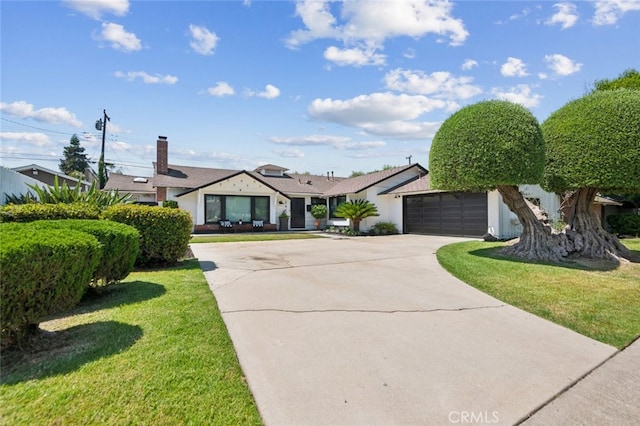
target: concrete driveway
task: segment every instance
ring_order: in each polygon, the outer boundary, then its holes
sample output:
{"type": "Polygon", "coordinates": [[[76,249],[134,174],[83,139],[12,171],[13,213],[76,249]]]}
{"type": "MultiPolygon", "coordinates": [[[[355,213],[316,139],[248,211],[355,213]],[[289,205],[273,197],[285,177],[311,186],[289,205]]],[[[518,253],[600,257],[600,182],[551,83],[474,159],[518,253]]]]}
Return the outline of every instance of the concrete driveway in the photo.
{"type": "Polygon", "coordinates": [[[462,239],[412,235],[378,237],[211,244],[192,244],[193,253],[200,261],[219,306],[261,414],[266,425],[367,425],[516,424],[617,351],[612,348],[498,301],[457,280],[440,267],[434,254],[438,247],[462,239]]]}

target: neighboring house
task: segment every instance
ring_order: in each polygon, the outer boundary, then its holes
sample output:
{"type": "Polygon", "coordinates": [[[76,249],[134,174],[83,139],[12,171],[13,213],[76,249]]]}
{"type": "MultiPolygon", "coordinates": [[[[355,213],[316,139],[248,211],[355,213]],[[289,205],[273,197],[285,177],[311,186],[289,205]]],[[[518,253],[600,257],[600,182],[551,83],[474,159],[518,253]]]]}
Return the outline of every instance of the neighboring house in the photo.
{"type": "MultiPolygon", "coordinates": [[[[58,184],[61,185],[65,181],[69,187],[74,188],[78,182],[78,179],[67,175],[63,173],[54,171],[35,164],[10,169],[3,167],[1,168],[0,191],[1,205],[6,204],[6,195],[12,195],[19,196],[30,192],[35,195],[34,191],[30,189],[28,185],[47,186],[53,186],[56,175],[58,178],[58,184]]],[[[88,189],[91,185],[90,181],[81,180],[82,190],[88,189]]]]}
{"type": "Polygon", "coordinates": [[[26,193],[29,189],[28,185],[39,185],[41,182],[29,176],[24,175],[6,167],[0,165],[0,205],[5,205],[7,196],[13,195],[18,196],[26,193]]]}
{"type": "MultiPolygon", "coordinates": [[[[18,167],[11,169],[19,173],[34,179],[49,186],[54,185],[55,177],[58,177],[58,184],[61,185],[65,182],[70,188],[74,188],[78,182],[78,179],[60,172],[49,169],[35,164],[18,167]]],[[[85,178],[80,181],[83,191],[89,189],[92,183],[85,178]]],[[[29,189],[26,187],[24,193],[29,189]]]]}
{"type": "MultiPolygon", "coordinates": [[[[367,231],[378,221],[393,222],[402,233],[410,233],[480,237],[489,232],[498,238],[510,238],[520,235],[521,227],[517,219],[505,205],[497,191],[478,193],[435,191],[430,189],[428,171],[419,164],[410,164],[351,178],[334,177],[332,172],[322,175],[287,173],[287,169],[276,165],[268,164],[251,171],[184,166],[168,164],[168,140],[160,135],[157,142],[157,160],[154,164],[154,176],[149,178],[112,174],[104,189],[132,193],[137,200],[152,201],[160,205],[164,200],[175,200],[182,209],[189,211],[193,219],[195,232],[218,231],[220,220],[229,220],[250,230],[251,220],[263,220],[267,229],[277,229],[278,218],[284,211],[289,217],[288,228],[295,230],[315,230],[311,209],[313,204],[326,204],[329,212],[327,226],[348,226],[349,220],[334,217],[335,208],[344,201],[366,199],[376,205],[380,216],[367,218],[361,222],[361,231],[367,231]]],[[[558,195],[545,192],[538,186],[522,185],[521,190],[526,198],[545,212],[550,220],[558,220],[560,201],[558,195]]]]}
{"type": "Polygon", "coordinates": [[[127,193],[131,194],[131,199],[140,204],[157,205],[156,190],[151,181],[151,178],[133,176],[115,173],[111,173],[105,186],[104,191],[108,191],[117,190],[123,195],[127,193]]]}

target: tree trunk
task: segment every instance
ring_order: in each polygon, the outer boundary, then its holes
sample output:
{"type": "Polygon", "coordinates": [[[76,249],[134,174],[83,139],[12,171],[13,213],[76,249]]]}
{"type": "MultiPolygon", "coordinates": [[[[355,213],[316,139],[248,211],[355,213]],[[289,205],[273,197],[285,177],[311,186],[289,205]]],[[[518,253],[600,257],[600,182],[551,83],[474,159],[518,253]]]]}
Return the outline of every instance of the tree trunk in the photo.
{"type": "Polygon", "coordinates": [[[540,222],[534,213],[527,204],[517,186],[499,186],[497,189],[501,195],[505,204],[518,218],[523,228],[523,230],[518,242],[504,249],[506,255],[532,260],[539,260],[557,262],[562,261],[567,254],[565,237],[561,235],[552,233],[551,227],[540,222]]]}
{"type": "Polygon", "coordinates": [[[360,228],[360,225],[361,219],[352,218],[353,224],[353,229],[355,232],[359,232],[360,228]]]}
{"type": "Polygon", "coordinates": [[[622,244],[615,236],[604,230],[598,217],[592,208],[593,202],[598,191],[594,188],[582,188],[563,195],[563,207],[564,219],[568,226],[566,233],[569,246],[569,251],[583,257],[618,261],[620,258],[631,259],[632,255],[629,249],[622,244]]]}

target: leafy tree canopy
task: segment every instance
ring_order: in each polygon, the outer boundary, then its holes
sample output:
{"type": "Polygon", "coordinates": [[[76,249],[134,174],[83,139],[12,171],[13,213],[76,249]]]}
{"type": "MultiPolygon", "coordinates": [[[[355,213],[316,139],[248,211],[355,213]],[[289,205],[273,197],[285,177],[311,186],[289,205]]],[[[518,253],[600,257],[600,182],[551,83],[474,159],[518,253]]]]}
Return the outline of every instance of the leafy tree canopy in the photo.
{"type": "Polygon", "coordinates": [[[80,146],[80,142],[76,134],[73,134],[70,140],[70,145],[63,148],[63,157],[60,161],[59,167],[62,172],[68,175],[82,177],[84,177],[84,172],[89,166],[87,155],[84,153],[85,149],[80,146]]]}
{"type": "Polygon", "coordinates": [[[547,163],[542,184],[545,190],[559,192],[588,187],[611,191],[640,189],[640,90],[619,89],[613,90],[597,91],[569,103],[553,113],[541,126],[547,146],[547,163]]]}
{"type": "Polygon", "coordinates": [[[444,121],[433,140],[430,153],[430,174],[432,187],[445,190],[476,191],[492,190],[499,186],[540,183],[545,163],[545,145],[538,121],[528,109],[508,101],[490,100],[470,105],[459,110],[444,121]]]}
{"type": "Polygon", "coordinates": [[[618,78],[611,80],[607,79],[599,80],[594,83],[594,87],[592,92],[599,91],[610,90],[614,90],[624,88],[636,90],[640,90],[640,72],[634,69],[628,69],[621,74],[618,78]]]}

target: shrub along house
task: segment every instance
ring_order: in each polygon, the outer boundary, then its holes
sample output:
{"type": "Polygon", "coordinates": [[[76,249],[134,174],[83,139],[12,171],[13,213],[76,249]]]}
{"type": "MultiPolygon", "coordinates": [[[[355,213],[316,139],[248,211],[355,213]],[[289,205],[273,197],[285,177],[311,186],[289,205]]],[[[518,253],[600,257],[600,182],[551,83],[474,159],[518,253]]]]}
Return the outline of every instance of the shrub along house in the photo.
{"type": "MultiPolygon", "coordinates": [[[[516,217],[510,212],[496,191],[485,193],[442,192],[430,189],[428,171],[418,163],[410,164],[351,178],[334,177],[332,173],[321,175],[288,173],[286,168],[271,164],[264,165],[252,171],[208,168],[174,165],[168,163],[168,142],[166,137],[160,136],[157,142],[157,160],[154,164],[154,177],[143,179],[125,175],[112,175],[104,189],[137,193],[139,201],[152,201],[160,205],[165,200],[176,200],[179,207],[191,213],[195,232],[220,231],[220,220],[229,220],[236,230],[251,230],[253,220],[262,221],[266,230],[279,230],[279,218],[283,213],[288,216],[286,227],[293,230],[313,230],[315,220],[311,214],[312,204],[325,204],[328,208],[327,226],[349,226],[349,220],[334,217],[335,208],[344,201],[366,199],[377,206],[380,216],[367,218],[361,224],[361,231],[366,231],[379,221],[394,223],[401,232],[425,234],[480,237],[489,231],[498,238],[510,238],[518,235],[521,229],[516,217]]],[[[546,211],[551,220],[558,217],[559,196],[545,192],[538,186],[521,186],[525,196],[546,211]]]]}

